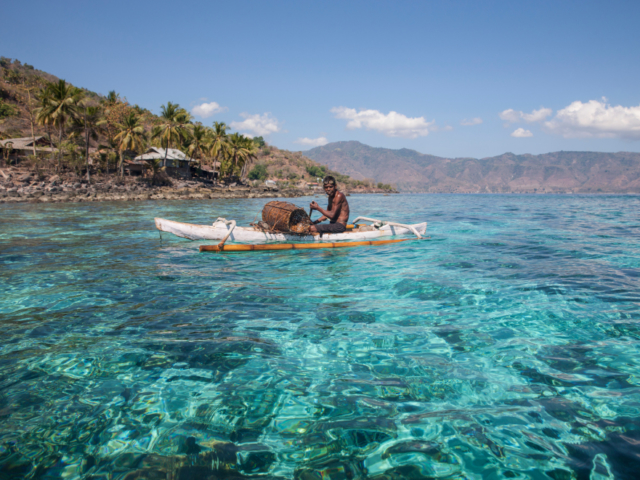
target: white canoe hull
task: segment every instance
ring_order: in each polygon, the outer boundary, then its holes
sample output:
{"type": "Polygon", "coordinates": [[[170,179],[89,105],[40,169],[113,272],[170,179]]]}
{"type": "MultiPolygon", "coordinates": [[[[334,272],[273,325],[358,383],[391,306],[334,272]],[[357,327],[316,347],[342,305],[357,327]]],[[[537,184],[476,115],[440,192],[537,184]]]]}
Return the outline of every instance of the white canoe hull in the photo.
{"type": "MultiPolygon", "coordinates": [[[[281,233],[268,233],[257,230],[252,227],[235,227],[227,242],[248,243],[291,242],[295,243],[312,242],[325,242],[359,240],[370,240],[390,236],[413,234],[413,232],[407,228],[385,225],[373,231],[361,232],[356,231],[337,234],[324,234],[320,236],[300,236],[281,233]]],[[[222,240],[227,234],[231,227],[222,223],[217,223],[211,226],[182,223],[159,218],[155,218],[155,223],[158,230],[191,240],[222,240]]],[[[427,228],[427,222],[412,225],[420,235],[424,235],[427,228]]]]}

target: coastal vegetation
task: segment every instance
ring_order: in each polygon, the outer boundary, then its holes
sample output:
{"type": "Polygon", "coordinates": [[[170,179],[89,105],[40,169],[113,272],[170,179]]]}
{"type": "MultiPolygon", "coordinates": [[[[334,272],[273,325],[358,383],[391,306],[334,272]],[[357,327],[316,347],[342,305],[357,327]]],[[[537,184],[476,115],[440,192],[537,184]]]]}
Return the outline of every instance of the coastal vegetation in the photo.
{"type": "Polygon", "coordinates": [[[190,169],[196,177],[213,179],[217,182],[263,182],[269,178],[284,188],[306,188],[328,174],[333,174],[346,189],[377,188],[391,190],[391,185],[377,185],[371,180],[356,180],[308,159],[299,152],[289,152],[268,144],[262,137],[252,137],[231,131],[225,122],[215,121],[209,126],[196,121],[186,109],[170,101],[160,107],[160,115],[155,115],[147,109],[129,103],[125,97],[113,90],[103,96],[71,84],[16,60],[0,57],[0,140],[10,140],[2,146],[5,163],[31,167],[40,176],[45,173],[63,175],[71,172],[84,181],[91,183],[93,175],[122,178],[133,170],[129,167],[134,158],[145,153],[152,147],[163,149],[164,157],[161,162],[145,161],[143,174],[150,183],[171,184],[167,174],[167,157],[171,149],[179,150],[189,161],[190,169]],[[17,139],[28,141],[29,149],[14,144],[17,139]]]}

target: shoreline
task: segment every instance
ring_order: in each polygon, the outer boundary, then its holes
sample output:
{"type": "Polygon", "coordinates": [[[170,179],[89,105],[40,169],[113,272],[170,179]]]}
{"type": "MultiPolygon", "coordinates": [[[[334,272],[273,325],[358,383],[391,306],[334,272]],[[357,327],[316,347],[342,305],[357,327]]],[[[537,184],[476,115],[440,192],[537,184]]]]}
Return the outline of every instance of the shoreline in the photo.
{"type": "MultiPolygon", "coordinates": [[[[225,199],[248,198],[295,198],[323,194],[323,192],[297,188],[289,188],[281,189],[264,186],[233,185],[227,186],[195,181],[178,181],[172,186],[151,186],[147,182],[133,179],[94,178],[90,184],[84,179],[63,179],[56,175],[49,178],[47,182],[41,180],[30,174],[24,174],[14,180],[10,178],[0,179],[0,204],[29,203],[74,203],[116,201],[143,201],[225,199]]],[[[362,189],[355,191],[345,191],[347,195],[356,194],[390,193],[377,189],[362,189]]]]}
{"type": "Polygon", "coordinates": [[[257,198],[293,198],[311,195],[310,193],[295,189],[290,189],[282,191],[264,191],[255,188],[231,187],[224,188],[188,187],[177,188],[173,187],[137,187],[111,188],[106,189],[80,188],[60,191],[46,192],[41,191],[29,192],[22,191],[4,192],[0,191],[0,204],[25,203],[70,203],[116,201],[143,201],[152,200],[156,201],[169,200],[257,198]]]}
{"type": "MultiPolygon", "coordinates": [[[[215,199],[296,198],[323,195],[323,192],[298,189],[290,189],[276,190],[264,188],[246,187],[215,187],[201,186],[179,187],[150,187],[146,186],[124,187],[115,187],[104,189],[98,188],[81,188],[58,191],[24,191],[0,189],[0,204],[35,203],[80,203],[122,201],[202,200],[215,199]]],[[[395,195],[401,193],[409,195],[501,195],[505,196],[514,195],[546,196],[553,195],[570,197],[586,195],[595,196],[621,195],[628,196],[639,196],[640,193],[622,192],[520,192],[497,193],[496,192],[395,192],[360,190],[344,192],[349,196],[361,194],[395,195]]]]}
{"type": "MultiPolygon", "coordinates": [[[[10,194],[3,196],[0,192],[0,204],[33,203],[79,203],[121,201],[144,201],[183,200],[229,199],[276,198],[296,198],[314,196],[315,192],[306,192],[299,190],[289,190],[266,192],[252,191],[246,192],[230,189],[211,189],[212,191],[205,189],[168,189],[164,188],[159,191],[123,192],[94,193],[68,192],[54,195],[40,194],[10,194]]],[[[348,194],[380,194],[380,192],[353,192],[348,194]]]]}

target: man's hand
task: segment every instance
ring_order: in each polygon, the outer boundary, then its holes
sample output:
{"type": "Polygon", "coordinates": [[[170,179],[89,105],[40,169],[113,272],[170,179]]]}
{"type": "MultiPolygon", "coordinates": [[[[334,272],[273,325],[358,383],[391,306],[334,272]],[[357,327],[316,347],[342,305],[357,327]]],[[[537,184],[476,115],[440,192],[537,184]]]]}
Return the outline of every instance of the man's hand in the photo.
{"type": "Polygon", "coordinates": [[[318,210],[319,208],[319,206],[317,202],[316,201],[312,201],[310,204],[310,209],[313,210],[318,210]]]}

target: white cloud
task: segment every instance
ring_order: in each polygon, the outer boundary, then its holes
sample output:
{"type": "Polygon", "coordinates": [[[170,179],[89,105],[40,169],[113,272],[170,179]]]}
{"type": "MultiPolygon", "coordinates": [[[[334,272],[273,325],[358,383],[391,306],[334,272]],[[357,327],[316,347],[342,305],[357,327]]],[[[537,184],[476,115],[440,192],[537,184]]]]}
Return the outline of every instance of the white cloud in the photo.
{"type": "Polygon", "coordinates": [[[503,112],[499,113],[499,117],[503,120],[507,122],[513,123],[517,123],[523,121],[530,123],[539,122],[544,120],[554,112],[551,109],[543,107],[537,110],[534,110],[529,114],[511,109],[504,110],[503,112]]]}
{"type": "Polygon", "coordinates": [[[583,103],[577,100],[563,109],[559,110],[553,119],[544,123],[545,129],[550,132],[562,135],[566,138],[579,137],[586,138],[590,137],[607,138],[613,138],[640,139],[640,105],[633,107],[611,106],[604,97],[601,101],[593,100],[583,103]]]}
{"type": "Polygon", "coordinates": [[[533,135],[531,131],[523,129],[524,128],[519,128],[512,132],[511,135],[512,137],[521,138],[523,138],[532,137],[533,135]]]}
{"type": "Polygon", "coordinates": [[[311,138],[303,137],[305,138],[299,138],[293,143],[310,146],[314,147],[323,146],[330,142],[328,140],[326,137],[321,137],[313,139],[311,138]]]}
{"type": "Polygon", "coordinates": [[[223,112],[227,110],[227,107],[222,107],[216,102],[211,102],[207,103],[205,102],[192,108],[191,113],[196,116],[203,118],[207,118],[217,113],[223,112]]]}
{"type": "Polygon", "coordinates": [[[537,110],[533,110],[531,114],[522,114],[522,118],[528,123],[539,122],[544,120],[553,113],[553,110],[548,108],[541,108],[537,110]]]}
{"type": "Polygon", "coordinates": [[[379,111],[375,110],[366,110],[362,109],[358,111],[343,106],[331,108],[331,112],[339,119],[348,120],[347,125],[347,129],[354,129],[363,128],[380,132],[389,137],[394,137],[415,138],[429,135],[429,128],[433,126],[436,122],[427,122],[424,117],[417,117],[411,118],[399,113],[392,111],[385,115],[379,111]]]}
{"type": "Polygon", "coordinates": [[[246,113],[241,113],[240,115],[244,120],[240,122],[231,122],[230,127],[238,131],[249,132],[255,135],[260,136],[268,135],[272,133],[280,132],[280,122],[269,113],[264,113],[263,115],[257,114],[254,115],[246,113]]]}
{"type": "Polygon", "coordinates": [[[500,113],[499,112],[499,117],[503,120],[509,122],[515,123],[520,121],[521,120],[521,116],[524,112],[519,112],[512,109],[507,109],[500,113]]]}
{"type": "Polygon", "coordinates": [[[478,117],[475,118],[469,119],[464,119],[459,123],[463,126],[472,126],[484,123],[482,119],[478,117]]]}

